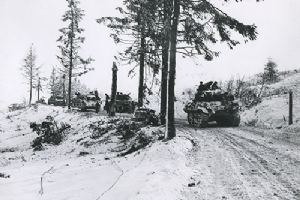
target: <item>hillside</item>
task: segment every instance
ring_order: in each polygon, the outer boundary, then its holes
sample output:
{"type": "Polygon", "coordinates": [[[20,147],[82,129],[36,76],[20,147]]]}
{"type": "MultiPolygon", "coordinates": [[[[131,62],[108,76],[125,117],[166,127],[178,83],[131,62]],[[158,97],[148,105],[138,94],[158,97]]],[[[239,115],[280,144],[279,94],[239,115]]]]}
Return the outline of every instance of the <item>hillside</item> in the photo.
{"type": "Polygon", "coordinates": [[[289,96],[288,92],[293,90],[294,98],[294,109],[293,113],[294,123],[293,127],[295,128],[300,125],[300,114],[299,116],[300,108],[300,99],[299,101],[300,93],[300,73],[297,73],[287,77],[276,83],[268,85],[264,88],[262,102],[256,106],[253,107],[249,110],[245,110],[242,114],[242,120],[244,124],[264,127],[275,128],[287,127],[288,123],[289,96]]]}
{"type": "Polygon", "coordinates": [[[158,140],[161,135],[161,128],[145,127],[137,128],[127,124],[129,120],[125,117],[118,117],[111,119],[105,116],[92,113],[69,112],[63,108],[43,105],[7,113],[0,113],[0,186],[1,199],[26,199],[30,200],[37,199],[94,199],[154,199],[180,199],[182,186],[186,185],[192,171],[186,167],[187,158],[185,156],[185,152],[192,148],[191,142],[179,131],[179,137],[172,141],[164,142],[158,140]],[[63,134],[63,140],[59,145],[43,144],[43,150],[35,152],[31,146],[32,141],[39,136],[29,128],[29,123],[34,122],[41,123],[47,116],[51,116],[58,124],[65,123],[71,126],[63,134]]]}

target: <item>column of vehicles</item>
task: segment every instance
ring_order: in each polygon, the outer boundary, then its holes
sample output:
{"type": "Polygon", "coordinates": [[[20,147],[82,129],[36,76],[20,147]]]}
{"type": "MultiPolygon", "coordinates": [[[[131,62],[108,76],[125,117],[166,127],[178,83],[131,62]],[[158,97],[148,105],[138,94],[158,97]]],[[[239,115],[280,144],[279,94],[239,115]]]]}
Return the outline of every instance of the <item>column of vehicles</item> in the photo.
{"type": "MultiPolygon", "coordinates": [[[[137,108],[137,102],[133,101],[130,94],[125,94],[121,92],[117,92],[116,99],[115,109],[117,113],[123,113],[134,114],[133,120],[137,122],[142,122],[148,124],[155,125],[159,125],[159,117],[155,114],[155,110],[147,108],[137,108]]],[[[72,107],[78,109],[83,112],[92,110],[99,114],[101,107],[102,103],[104,103],[103,109],[108,113],[110,108],[111,101],[110,100],[110,96],[106,95],[105,101],[102,101],[99,96],[97,91],[88,93],[87,95],[76,93],[75,92],[75,96],[72,100],[72,107]]],[[[61,106],[66,106],[67,104],[62,96],[51,96],[48,100],[48,105],[61,106]]]]}
{"type": "MultiPolygon", "coordinates": [[[[187,113],[187,120],[190,125],[196,127],[207,127],[210,122],[215,122],[221,126],[239,126],[240,122],[240,114],[239,116],[240,107],[239,102],[235,100],[233,95],[223,91],[218,87],[217,82],[210,81],[204,84],[201,81],[193,100],[185,105],[183,110],[187,113]]],[[[118,92],[116,96],[116,101],[115,108],[117,113],[125,113],[134,114],[133,120],[140,122],[146,122],[147,124],[158,125],[159,123],[159,116],[155,114],[155,110],[147,108],[137,108],[137,102],[133,101],[129,94],[118,92]]],[[[111,104],[109,95],[105,94],[105,100],[101,101],[97,91],[86,94],[76,93],[72,101],[72,106],[84,112],[89,110],[93,110],[97,113],[100,112],[102,103],[104,103],[103,109],[108,113],[111,104]]],[[[65,106],[66,104],[63,97],[59,96],[51,96],[48,100],[48,105],[65,106]]]]}
{"type": "MultiPolygon", "coordinates": [[[[76,92],[71,104],[73,108],[76,108],[80,110],[80,111],[84,111],[93,110],[97,113],[100,111],[101,105],[101,99],[99,96],[97,91],[96,91],[86,94],[82,94],[78,92],[76,92]]],[[[61,106],[65,106],[68,104],[63,96],[56,95],[52,95],[48,100],[48,105],[61,106]]]]}
{"type": "MultiPolygon", "coordinates": [[[[75,93],[75,97],[72,99],[72,103],[71,104],[73,108],[76,108],[82,111],[94,110],[97,114],[100,111],[102,103],[104,103],[104,110],[108,112],[109,107],[110,103],[110,98],[107,94],[105,101],[102,101],[102,100],[99,96],[97,91],[94,91],[87,94],[75,93]]],[[[115,109],[116,107],[116,112],[121,113],[134,113],[135,110],[137,105],[137,102],[133,101],[129,94],[125,94],[121,92],[118,92],[116,96],[116,102],[115,109]]],[[[59,95],[54,96],[54,95],[48,99],[48,103],[49,105],[60,106],[65,106],[68,104],[67,103],[62,96],[57,96],[59,95]]]]}

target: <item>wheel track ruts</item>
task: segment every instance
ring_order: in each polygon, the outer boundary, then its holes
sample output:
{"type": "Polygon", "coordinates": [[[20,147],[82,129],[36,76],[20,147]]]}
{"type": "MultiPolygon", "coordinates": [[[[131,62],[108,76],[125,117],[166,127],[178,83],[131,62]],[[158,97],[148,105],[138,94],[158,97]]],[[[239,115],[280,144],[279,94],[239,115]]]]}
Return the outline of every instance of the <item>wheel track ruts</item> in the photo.
{"type": "MultiPolygon", "coordinates": [[[[218,131],[218,136],[222,135],[222,137],[232,144],[236,146],[236,148],[235,148],[230,145],[227,145],[230,147],[243,157],[245,156],[241,153],[243,151],[247,153],[249,157],[245,158],[255,167],[259,167],[261,170],[261,176],[263,176],[267,179],[272,179],[278,182],[284,188],[289,192],[288,195],[292,195],[293,196],[295,200],[298,200],[300,197],[300,191],[299,189],[294,187],[291,183],[278,176],[274,176],[279,173],[274,170],[267,164],[268,162],[258,155],[253,151],[250,150],[244,145],[239,142],[232,137],[227,134],[225,136],[224,133],[219,130],[218,131]],[[258,162],[256,162],[250,159],[247,159],[250,157],[254,157],[258,162]],[[264,173],[264,172],[269,175],[267,177],[264,173]],[[238,149],[239,146],[242,149],[238,149]]],[[[290,200],[292,199],[285,197],[287,196],[281,196],[281,199],[285,199],[290,200]]],[[[278,190],[279,189],[274,187],[277,185],[273,184],[274,189],[278,190]]],[[[281,194],[276,194],[279,195],[281,194]]]]}
{"type": "MultiPolygon", "coordinates": [[[[213,129],[212,131],[215,135],[217,139],[217,141],[222,141],[222,143],[218,143],[226,147],[223,148],[233,151],[234,154],[236,154],[235,158],[238,158],[237,163],[244,169],[252,173],[252,170],[255,169],[260,168],[259,170],[254,173],[258,175],[257,177],[249,176],[243,176],[246,181],[252,185],[260,186],[264,188],[269,187],[267,188],[272,188],[272,191],[276,191],[279,195],[283,191],[279,189],[278,189],[274,183],[269,181],[267,182],[271,185],[270,186],[266,185],[261,179],[268,180],[270,179],[270,175],[267,171],[266,173],[264,168],[260,166],[260,164],[251,159],[248,158],[251,156],[245,156],[245,153],[242,153],[246,150],[242,148],[242,150],[238,148],[239,145],[234,142],[223,136],[220,136],[221,133],[222,135],[222,131],[217,129],[213,129]],[[268,176],[265,174],[269,174],[268,176]]],[[[273,198],[273,193],[267,192],[269,193],[263,193],[269,197],[267,198],[261,197],[263,200],[268,199],[273,199],[269,196],[272,195],[273,198]]],[[[289,200],[291,199],[284,197],[286,196],[278,196],[283,200],[289,200]]],[[[284,187],[282,188],[286,190],[284,187]]]]}
{"type": "MultiPolygon", "coordinates": [[[[272,175],[269,171],[265,171],[267,170],[257,161],[252,160],[251,158],[252,154],[248,152],[248,156],[241,152],[243,152],[248,151],[242,147],[237,143],[230,140],[230,139],[223,137],[222,138],[224,139],[232,145],[226,145],[230,148],[242,159],[248,164],[250,165],[249,171],[253,169],[255,169],[259,168],[259,171],[257,171],[257,174],[259,174],[259,177],[264,179],[266,180],[270,180],[270,179],[272,175]],[[238,147],[239,145],[241,148],[242,149],[238,148],[238,147]],[[231,146],[233,145],[237,146],[235,147],[231,146]]],[[[284,188],[280,189],[277,187],[274,181],[269,181],[271,183],[272,189],[278,193],[279,196],[282,192],[283,190],[281,189],[284,189],[284,192],[288,192],[286,190],[290,191],[283,186],[282,187],[284,188]]],[[[280,199],[289,200],[291,199],[289,198],[288,198],[284,195],[285,196],[280,196],[280,199]]],[[[290,193],[286,193],[289,195],[290,195],[290,193]]],[[[278,182],[277,179],[276,181],[278,182]]],[[[243,167],[245,167],[244,165],[243,167]]]]}
{"type": "MultiPolygon", "coordinates": [[[[290,173],[293,171],[290,166],[296,166],[292,164],[296,164],[300,170],[300,161],[297,160],[287,155],[281,155],[280,152],[277,151],[269,147],[267,147],[256,142],[252,140],[238,136],[235,133],[234,136],[239,138],[240,139],[245,140],[250,143],[254,144],[255,146],[259,146],[270,152],[271,155],[276,155],[278,159],[279,155],[280,157],[281,158],[271,162],[268,162],[262,158],[263,157],[257,155],[257,154],[252,151],[253,153],[261,159],[265,161],[261,162],[263,165],[267,165],[264,167],[267,169],[271,169],[268,171],[272,171],[273,176],[275,174],[276,174],[279,180],[287,185],[297,197],[298,198],[300,199],[300,189],[296,189],[296,188],[300,188],[300,184],[297,184],[297,186],[291,186],[296,184],[292,184],[285,179],[285,177],[282,177],[281,172],[279,171],[274,170],[276,166],[280,165],[282,170],[283,168],[286,173],[290,173]],[[275,167],[270,168],[266,163],[268,163],[274,166],[275,167]],[[288,162],[284,165],[283,166],[283,161],[288,162]]],[[[265,152],[263,151],[259,151],[263,154],[265,152]]],[[[229,134],[231,134],[229,132],[225,131],[226,132],[229,134]]],[[[232,138],[234,137],[226,135],[232,138]]],[[[298,175],[299,176],[300,175],[296,174],[294,175],[298,175]]]]}
{"type": "MultiPolygon", "coordinates": [[[[266,137],[264,136],[277,140],[280,139],[275,137],[276,136],[268,135],[264,134],[264,131],[262,130],[257,130],[257,128],[249,127],[241,127],[240,129],[243,131],[258,135],[263,136],[261,137],[266,137]],[[251,128],[251,130],[248,129],[251,128]]],[[[285,142],[289,144],[289,145],[291,144],[297,147],[299,147],[300,144],[299,143],[288,140],[285,138],[280,138],[281,142],[285,142]]]]}
{"type": "MultiPolygon", "coordinates": [[[[281,161],[282,160],[286,160],[285,161],[289,162],[289,164],[295,164],[299,165],[300,168],[300,161],[294,158],[289,155],[285,154],[286,155],[282,155],[281,154],[280,152],[275,149],[264,145],[259,143],[254,140],[243,137],[238,135],[231,132],[228,132],[227,130],[223,130],[229,134],[234,135],[234,137],[236,137],[240,139],[244,140],[254,145],[256,145],[268,150],[269,152],[270,150],[272,154],[276,153],[276,155],[280,155],[281,155],[281,161]]],[[[252,132],[248,131],[246,131],[250,133],[252,132]]]]}
{"type": "MultiPolygon", "coordinates": [[[[188,132],[192,135],[193,135],[195,140],[197,141],[198,145],[193,147],[188,153],[189,159],[189,164],[194,167],[192,168],[197,168],[198,162],[202,162],[202,157],[197,156],[197,152],[200,151],[198,150],[203,151],[202,146],[198,143],[209,142],[205,139],[201,140],[197,139],[197,135],[200,133],[196,131],[198,130],[193,128],[191,132],[191,128],[187,129],[182,128],[182,130],[188,132]]],[[[227,182],[227,180],[222,178],[221,180],[220,178],[220,183],[228,193],[229,196],[235,197],[239,199],[248,200],[250,200],[250,198],[246,192],[246,190],[241,190],[241,189],[236,187],[236,186],[237,185],[232,182],[227,182]]],[[[205,134],[210,135],[211,129],[201,129],[201,132],[205,134]]],[[[199,199],[198,193],[188,192],[194,194],[193,199],[199,199]]],[[[214,140],[213,135],[209,140],[213,141],[214,140]]],[[[195,177],[197,177],[197,174],[195,174],[195,177]]],[[[200,170],[199,173],[201,172],[200,170]]]]}

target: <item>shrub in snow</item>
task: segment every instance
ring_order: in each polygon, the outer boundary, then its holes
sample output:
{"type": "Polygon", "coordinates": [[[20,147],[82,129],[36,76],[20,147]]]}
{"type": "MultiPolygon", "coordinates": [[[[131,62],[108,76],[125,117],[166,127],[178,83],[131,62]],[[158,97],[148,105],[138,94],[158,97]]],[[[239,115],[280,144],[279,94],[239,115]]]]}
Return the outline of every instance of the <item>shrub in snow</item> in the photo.
{"type": "Polygon", "coordinates": [[[56,121],[54,121],[53,117],[49,116],[47,116],[45,121],[44,121],[40,124],[38,124],[34,122],[30,124],[30,128],[39,135],[38,136],[38,137],[34,139],[31,145],[34,149],[34,151],[38,151],[43,150],[43,143],[51,144],[56,145],[60,144],[63,139],[64,133],[64,131],[70,128],[70,125],[61,122],[59,126],[56,121]]]}
{"type": "Polygon", "coordinates": [[[125,156],[135,152],[146,147],[147,146],[153,141],[153,138],[150,136],[146,135],[144,131],[140,131],[136,136],[131,142],[129,149],[126,150],[118,155],[119,156],[125,156]]]}
{"type": "Polygon", "coordinates": [[[138,124],[134,122],[128,120],[121,123],[117,126],[117,131],[116,133],[121,136],[121,138],[120,136],[121,141],[125,142],[133,137],[137,134],[137,132],[141,130],[141,125],[138,124]]]}
{"type": "Polygon", "coordinates": [[[248,126],[256,126],[258,121],[258,119],[256,118],[254,119],[252,119],[244,123],[248,126]]]}
{"type": "Polygon", "coordinates": [[[92,139],[98,139],[110,131],[114,130],[115,128],[116,127],[112,124],[105,124],[105,122],[103,121],[99,121],[98,123],[94,124],[90,124],[89,126],[89,130],[92,131],[92,135],[89,137],[92,139]]]}
{"type": "Polygon", "coordinates": [[[8,110],[9,108],[9,112],[10,112],[23,109],[27,106],[24,104],[18,104],[17,103],[9,105],[8,110]]]}
{"type": "Polygon", "coordinates": [[[10,175],[4,174],[5,173],[0,173],[0,178],[10,178],[10,175]]]}

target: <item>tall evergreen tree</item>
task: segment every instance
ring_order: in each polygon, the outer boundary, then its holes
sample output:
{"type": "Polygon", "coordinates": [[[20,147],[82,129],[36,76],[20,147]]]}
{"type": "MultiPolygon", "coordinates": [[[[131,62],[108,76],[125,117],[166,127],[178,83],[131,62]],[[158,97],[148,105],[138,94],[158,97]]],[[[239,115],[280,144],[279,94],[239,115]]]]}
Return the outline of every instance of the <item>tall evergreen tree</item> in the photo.
{"type": "Polygon", "coordinates": [[[44,82],[48,79],[44,77],[41,74],[41,67],[39,67],[37,71],[37,76],[36,80],[37,80],[35,85],[34,88],[36,89],[37,95],[37,99],[39,102],[40,98],[40,93],[43,92],[44,84],[44,82]]]}
{"type": "Polygon", "coordinates": [[[245,42],[256,39],[256,27],[253,25],[245,25],[227,14],[215,6],[208,0],[170,0],[170,10],[172,11],[171,26],[169,36],[170,47],[168,87],[168,127],[166,137],[170,139],[176,136],[176,133],[174,123],[174,93],[176,73],[176,52],[186,56],[203,55],[205,59],[209,61],[220,54],[218,52],[211,49],[212,44],[219,42],[226,42],[231,49],[239,43],[239,41],[234,39],[233,34],[234,32],[239,34],[245,38],[245,42]]]}
{"type": "MultiPolygon", "coordinates": [[[[226,42],[231,49],[240,42],[235,38],[233,33],[238,33],[243,37],[245,42],[256,39],[256,27],[253,25],[245,25],[227,14],[221,10],[208,0],[145,0],[141,1],[133,0],[124,0],[127,10],[119,8],[120,12],[127,17],[121,18],[105,18],[110,21],[109,27],[116,31],[112,35],[116,42],[122,41],[126,43],[129,40],[123,40],[120,36],[125,33],[125,35],[132,34],[134,37],[136,33],[140,35],[138,15],[140,10],[135,8],[142,8],[143,20],[143,27],[146,43],[148,42],[155,46],[155,54],[161,56],[162,71],[161,86],[161,108],[162,120],[167,114],[167,127],[166,138],[172,139],[176,134],[174,123],[175,80],[176,76],[176,57],[178,53],[189,56],[203,55],[205,59],[209,61],[220,54],[212,49],[212,45],[218,42],[226,42]]],[[[141,48],[139,40],[134,40],[130,47],[124,53],[131,62],[133,60],[139,62],[136,52],[139,52],[141,48]]],[[[151,49],[146,46],[146,55],[151,49]]]]}
{"type": "Polygon", "coordinates": [[[38,72],[38,68],[36,64],[36,54],[34,50],[33,46],[32,44],[29,50],[25,59],[24,58],[24,63],[21,68],[22,74],[26,80],[29,86],[29,106],[31,105],[32,99],[33,88],[34,88],[37,82],[38,72]]]}
{"type": "MultiPolygon", "coordinates": [[[[153,34],[154,25],[155,15],[153,15],[153,10],[155,13],[157,5],[156,0],[145,0],[141,1],[137,0],[123,0],[123,8],[119,7],[118,9],[122,17],[103,17],[97,20],[98,23],[104,23],[114,31],[111,36],[117,44],[118,43],[125,44],[126,46],[124,52],[120,53],[119,57],[121,61],[124,61],[124,64],[138,63],[139,69],[138,101],[138,105],[141,107],[144,103],[146,89],[147,89],[145,73],[146,71],[146,67],[150,67],[154,75],[158,74],[160,62],[159,55],[156,49],[155,43],[151,39],[151,34],[153,34]]],[[[129,74],[134,73],[134,70],[130,70],[129,74]]]]}
{"type": "Polygon", "coordinates": [[[85,38],[81,35],[84,31],[84,29],[79,27],[79,24],[82,19],[84,15],[84,11],[78,7],[80,3],[79,0],[67,0],[68,8],[62,18],[62,21],[67,23],[67,26],[59,30],[62,35],[57,40],[60,44],[58,46],[61,52],[61,56],[57,56],[63,66],[67,69],[68,81],[68,108],[71,109],[72,89],[72,77],[80,76],[94,69],[88,67],[88,65],[94,60],[90,58],[84,59],[79,55],[79,50],[83,42],[84,44],[85,38]]]}
{"type": "Polygon", "coordinates": [[[277,81],[278,81],[279,76],[278,73],[277,64],[270,58],[269,58],[267,63],[266,64],[264,68],[264,72],[263,76],[264,82],[269,83],[273,83],[277,81]]]}
{"type": "Polygon", "coordinates": [[[57,72],[55,68],[53,66],[49,80],[49,88],[48,88],[50,91],[51,95],[55,96],[59,95],[58,82],[57,72]]]}

